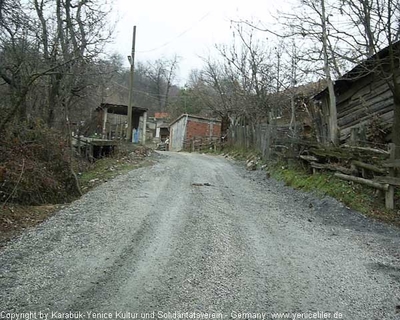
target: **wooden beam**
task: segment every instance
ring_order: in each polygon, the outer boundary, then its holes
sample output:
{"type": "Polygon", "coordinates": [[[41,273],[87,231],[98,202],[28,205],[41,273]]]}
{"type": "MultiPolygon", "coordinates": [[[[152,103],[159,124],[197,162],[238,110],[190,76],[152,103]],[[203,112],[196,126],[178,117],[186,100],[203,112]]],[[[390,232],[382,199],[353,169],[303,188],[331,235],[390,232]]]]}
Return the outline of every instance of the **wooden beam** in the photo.
{"type": "MultiPolygon", "coordinates": [[[[394,165],[390,167],[389,168],[389,176],[394,178],[395,174],[395,168],[394,164],[397,162],[399,164],[398,167],[400,167],[400,159],[396,160],[395,157],[395,146],[394,142],[389,144],[390,156],[390,163],[394,165]]],[[[394,186],[390,185],[385,195],[385,205],[387,209],[394,209],[394,186]]]]}
{"type": "Polygon", "coordinates": [[[398,160],[391,160],[384,163],[383,162],[383,167],[390,168],[400,168],[400,159],[396,159],[398,160]]]}
{"type": "Polygon", "coordinates": [[[311,162],[311,167],[314,169],[324,169],[332,171],[338,171],[347,174],[352,174],[352,169],[347,168],[340,166],[336,166],[329,164],[322,164],[314,162],[311,162]]]}
{"type": "Polygon", "coordinates": [[[315,162],[319,160],[315,157],[314,156],[300,155],[299,158],[306,161],[311,162],[311,161],[315,162]]]}
{"type": "Polygon", "coordinates": [[[385,205],[386,209],[394,210],[394,188],[393,186],[389,186],[389,187],[385,194],[385,205]]]}
{"type": "Polygon", "coordinates": [[[389,185],[387,184],[381,184],[367,179],[356,177],[349,175],[347,175],[340,173],[335,172],[334,176],[339,178],[340,179],[354,182],[362,184],[381,190],[386,191],[389,189],[389,185]]]}
{"type": "Polygon", "coordinates": [[[145,145],[146,143],[146,135],[147,119],[147,112],[144,112],[143,117],[143,125],[142,140],[142,144],[145,145]]]}
{"type": "Polygon", "coordinates": [[[400,186],[400,178],[398,178],[387,176],[378,176],[374,178],[374,182],[375,181],[379,183],[382,183],[396,186],[400,186]]]}
{"type": "Polygon", "coordinates": [[[332,149],[316,148],[311,148],[309,151],[309,152],[321,157],[331,158],[335,158],[343,160],[348,160],[352,158],[354,156],[349,153],[339,149],[339,148],[332,149]]]}
{"type": "Polygon", "coordinates": [[[354,160],[352,163],[353,164],[358,167],[372,171],[378,173],[385,174],[386,172],[387,171],[376,166],[359,161],[354,160]]]}
{"type": "Polygon", "coordinates": [[[390,153],[388,151],[380,149],[373,148],[367,147],[362,147],[346,145],[347,144],[340,146],[342,147],[357,150],[363,151],[367,151],[376,153],[380,154],[389,155],[390,153]]]}
{"type": "Polygon", "coordinates": [[[103,138],[106,138],[107,133],[107,129],[106,126],[107,122],[108,108],[103,108],[102,113],[103,117],[102,132],[103,138]]]}

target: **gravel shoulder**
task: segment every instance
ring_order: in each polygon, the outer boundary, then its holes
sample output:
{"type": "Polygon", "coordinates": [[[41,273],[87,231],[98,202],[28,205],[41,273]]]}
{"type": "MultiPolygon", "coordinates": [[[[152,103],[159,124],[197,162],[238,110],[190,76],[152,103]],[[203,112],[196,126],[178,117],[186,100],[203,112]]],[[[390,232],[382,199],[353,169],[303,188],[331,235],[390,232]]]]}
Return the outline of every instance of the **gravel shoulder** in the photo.
{"type": "Polygon", "coordinates": [[[155,166],[135,170],[97,187],[40,225],[9,243],[0,253],[0,311],[13,312],[67,312],[71,311],[100,312],[116,312],[221,312],[224,318],[237,318],[237,313],[265,313],[268,320],[273,312],[340,312],[344,319],[399,319],[400,291],[400,229],[377,222],[349,210],[331,198],[321,199],[286,187],[272,179],[266,179],[261,172],[248,172],[243,167],[218,156],[167,152],[155,166]]]}

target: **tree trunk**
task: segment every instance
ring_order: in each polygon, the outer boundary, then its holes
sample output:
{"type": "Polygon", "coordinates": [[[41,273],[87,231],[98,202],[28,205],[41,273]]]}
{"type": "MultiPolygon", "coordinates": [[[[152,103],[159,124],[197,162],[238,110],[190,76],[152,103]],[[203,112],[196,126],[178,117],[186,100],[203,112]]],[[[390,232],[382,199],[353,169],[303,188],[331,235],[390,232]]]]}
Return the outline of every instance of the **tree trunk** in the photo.
{"type": "Polygon", "coordinates": [[[55,111],[56,107],[58,104],[58,100],[60,84],[60,80],[58,79],[59,75],[51,75],[50,78],[48,90],[48,95],[47,116],[47,124],[49,128],[50,128],[54,127],[55,121],[55,111]]]}
{"type": "Polygon", "coordinates": [[[291,113],[290,128],[291,132],[292,130],[293,138],[296,134],[296,127],[295,110],[296,107],[294,98],[294,93],[291,93],[291,98],[290,96],[291,104],[291,113]]]}
{"type": "Polygon", "coordinates": [[[17,98],[15,102],[13,102],[13,105],[8,113],[5,115],[0,123],[0,131],[1,133],[5,129],[7,124],[13,119],[15,115],[19,113],[20,106],[25,103],[26,97],[28,93],[28,87],[25,87],[19,94],[21,95],[17,97],[17,98]]]}
{"type": "Polygon", "coordinates": [[[329,98],[329,138],[330,142],[334,145],[338,145],[339,143],[337,119],[336,99],[335,95],[334,86],[331,76],[331,71],[329,63],[328,39],[328,35],[326,21],[327,20],[325,6],[325,0],[321,0],[321,14],[322,36],[323,51],[324,61],[324,70],[328,88],[329,98]]]}
{"type": "Polygon", "coordinates": [[[329,102],[329,138],[330,142],[334,145],[338,145],[339,143],[338,128],[337,119],[336,98],[335,94],[333,81],[329,78],[327,82],[328,82],[329,102]]]}

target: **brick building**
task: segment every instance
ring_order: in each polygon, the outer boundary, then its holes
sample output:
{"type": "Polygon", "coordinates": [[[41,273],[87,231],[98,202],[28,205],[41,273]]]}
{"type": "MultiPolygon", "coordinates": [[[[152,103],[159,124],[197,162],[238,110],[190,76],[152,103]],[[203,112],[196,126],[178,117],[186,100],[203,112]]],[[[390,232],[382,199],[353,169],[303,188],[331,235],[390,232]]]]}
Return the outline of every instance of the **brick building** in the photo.
{"type": "Polygon", "coordinates": [[[175,120],[170,124],[170,139],[169,150],[174,151],[179,151],[183,150],[188,141],[195,139],[202,139],[206,140],[219,139],[221,135],[221,121],[219,120],[206,118],[198,116],[191,115],[183,114],[175,120]]]}

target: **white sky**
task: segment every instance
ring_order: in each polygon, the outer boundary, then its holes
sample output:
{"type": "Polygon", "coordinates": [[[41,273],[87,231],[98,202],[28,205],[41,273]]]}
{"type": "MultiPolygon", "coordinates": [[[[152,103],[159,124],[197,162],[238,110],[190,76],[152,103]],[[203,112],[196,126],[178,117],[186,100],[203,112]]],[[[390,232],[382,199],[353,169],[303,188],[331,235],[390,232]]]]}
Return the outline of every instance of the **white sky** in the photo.
{"type": "MultiPolygon", "coordinates": [[[[115,0],[119,17],[115,35],[116,39],[111,51],[119,53],[125,57],[131,53],[132,33],[133,26],[136,25],[136,61],[154,60],[163,57],[171,57],[176,53],[180,58],[179,84],[184,85],[190,70],[202,67],[202,61],[198,56],[207,57],[213,50],[213,44],[230,43],[233,34],[230,28],[230,19],[250,19],[266,21],[271,21],[271,13],[282,8],[283,0],[164,0],[143,0],[139,1],[131,0],[115,0]]],[[[126,58],[126,65],[129,65],[126,58]]]]}

